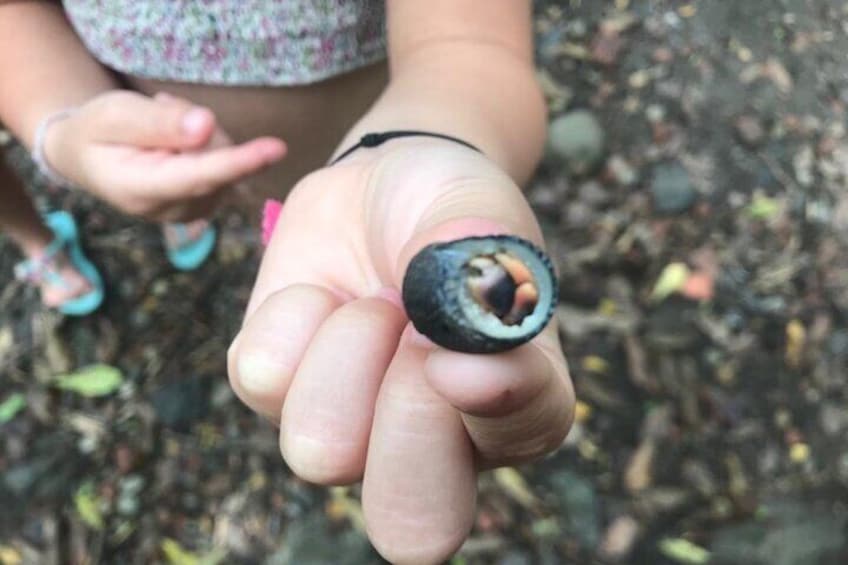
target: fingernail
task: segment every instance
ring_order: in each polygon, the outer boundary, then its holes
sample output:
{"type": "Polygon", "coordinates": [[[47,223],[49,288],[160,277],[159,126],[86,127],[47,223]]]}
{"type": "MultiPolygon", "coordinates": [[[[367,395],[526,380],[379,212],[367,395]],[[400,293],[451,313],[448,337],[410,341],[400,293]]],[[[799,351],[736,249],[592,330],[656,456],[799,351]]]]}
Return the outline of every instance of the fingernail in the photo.
{"type": "Polygon", "coordinates": [[[207,108],[197,107],[185,114],[182,121],[182,128],[184,133],[190,135],[195,135],[200,133],[207,127],[210,117],[210,112],[207,108]]]}
{"type": "Polygon", "coordinates": [[[256,395],[266,394],[274,391],[281,379],[283,368],[265,355],[253,353],[239,355],[237,362],[239,381],[246,392],[256,395]]]}

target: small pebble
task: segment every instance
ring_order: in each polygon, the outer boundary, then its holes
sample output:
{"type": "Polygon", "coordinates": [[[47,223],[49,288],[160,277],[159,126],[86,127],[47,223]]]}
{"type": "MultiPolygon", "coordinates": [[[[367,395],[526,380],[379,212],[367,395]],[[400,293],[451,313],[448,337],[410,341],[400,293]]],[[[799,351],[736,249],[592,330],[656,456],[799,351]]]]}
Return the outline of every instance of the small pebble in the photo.
{"type": "Polygon", "coordinates": [[[683,166],[676,162],[658,164],[654,169],[650,187],[653,198],[654,208],[657,212],[664,214],[675,214],[684,212],[691,208],[697,197],[697,193],[692,183],[688,172],[683,166]]]}
{"type": "Polygon", "coordinates": [[[608,160],[607,165],[607,169],[611,177],[621,186],[631,186],[638,182],[638,174],[631,164],[627,162],[624,158],[618,155],[613,155],[608,160]]]}
{"type": "Polygon", "coordinates": [[[578,190],[578,198],[584,203],[596,208],[601,207],[609,203],[611,199],[610,195],[598,181],[594,180],[589,180],[581,185],[578,190]]]}
{"type": "Polygon", "coordinates": [[[655,124],[664,121],[666,116],[666,112],[664,108],[660,105],[656,104],[652,104],[646,107],[645,112],[646,119],[651,123],[655,124]]]}
{"type": "Polygon", "coordinates": [[[139,512],[140,506],[138,499],[135,495],[122,495],[117,499],[116,508],[119,513],[125,516],[131,516],[135,515],[139,512]]]}
{"type": "Polygon", "coordinates": [[[747,115],[738,117],[735,123],[736,132],[742,142],[752,147],[759,145],[763,140],[765,136],[765,131],[760,121],[755,116],[747,115]]]}
{"type": "Polygon", "coordinates": [[[551,152],[564,162],[570,173],[574,175],[583,175],[589,173],[603,159],[604,151],[605,135],[597,119],[591,112],[584,110],[575,110],[557,118],[550,124],[549,133],[549,144],[551,152]]]}

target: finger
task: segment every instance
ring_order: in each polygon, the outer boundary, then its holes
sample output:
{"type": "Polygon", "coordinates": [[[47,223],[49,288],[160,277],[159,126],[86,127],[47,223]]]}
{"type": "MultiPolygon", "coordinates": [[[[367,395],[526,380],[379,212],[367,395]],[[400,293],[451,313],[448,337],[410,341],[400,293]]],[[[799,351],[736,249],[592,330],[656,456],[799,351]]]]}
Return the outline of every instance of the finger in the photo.
{"type": "MultiPolygon", "coordinates": [[[[559,445],[571,422],[573,393],[554,325],[526,345],[507,353],[490,356],[464,354],[437,349],[432,352],[427,371],[428,382],[449,402],[463,413],[462,419],[484,465],[522,461],[549,451],[559,445]]],[[[392,263],[395,283],[401,285],[410,260],[427,245],[481,235],[513,234],[543,246],[541,231],[524,197],[509,180],[495,174],[468,183],[446,186],[413,221],[414,226],[396,249],[392,263]]]]}
{"type": "Polygon", "coordinates": [[[275,422],[279,422],[283,403],[295,373],[308,346],[321,325],[340,304],[340,300],[328,290],[312,285],[294,285],[271,294],[247,320],[228,351],[228,371],[232,387],[246,405],[275,422]]]}
{"type": "MultiPolygon", "coordinates": [[[[158,92],[152,97],[158,102],[173,105],[186,111],[188,111],[195,107],[193,103],[187,99],[176,96],[166,92],[158,92]]],[[[202,148],[217,148],[232,145],[232,141],[225,131],[219,127],[217,127],[208,141],[202,148]]]]}
{"type": "Polygon", "coordinates": [[[371,433],[363,485],[363,509],[370,540],[388,561],[402,563],[439,563],[457,550],[469,532],[473,522],[476,488],[472,450],[457,412],[428,386],[424,378],[424,366],[428,351],[415,344],[408,326],[380,389],[371,433]]]}
{"type": "Polygon", "coordinates": [[[256,139],[240,145],[223,147],[193,154],[176,155],[161,162],[145,179],[148,194],[153,198],[176,199],[196,198],[209,195],[235,183],[281,159],[285,155],[286,147],[281,140],[269,137],[256,139]]]}
{"type": "Polygon", "coordinates": [[[405,319],[400,305],[375,297],[355,300],[339,308],[323,324],[312,341],[298,369],[285,401],[282,413],[280,443],[283,455],[290,468],[300,477],[311,482],[326,484],[347,484],[361,479],[378,389],[396,348],[405,319]]]}
{"type": "Polygon", "coordinates": [[[130,145],[143,148],[184,150],[204,146],[210,140],[216,129],[216,120],[212,111],[207,108],[191,104],[184,100],[171,97],[151,98],[134,92],[120,92],[101,97],[86,111],[91,111],[91,120],[88,126],[88,134],[94,142],[130,145]]]}
{"type": "Polygon", "coordinates": [[[358,183],[342,170],[329,168],[306,177],[287,195],[285,205],[280,212],[263,257],[246,311],[248,316],[268,295],[282,285],[297,282],[321,283],[346,298],[372,295],[385,285],[379,280],[372,286],[355,284],[363,277],[356,276],[366,271],[362,258],[367,255],[361,246],[361,237],[356,233],[359,215],[355,211],[362,207],[355,195],[358,183]],[[325,195],[320,200],[315,199],[314,194],[325,195]]]}
{"type": "Polygon", "coordinates": [[[534,459],[559,447],[570,428],[573,418],[574,396],[565,361],[556,342],[556,329],[552,323],[544,333],[531,342],[511,351],[492,355],[473,355],[435,348],[428,357],[425,370],[428,382],[438,393],[461,412],[465,427],[477,450],[483,467],[488,467],[519,463],[534,459]]]}

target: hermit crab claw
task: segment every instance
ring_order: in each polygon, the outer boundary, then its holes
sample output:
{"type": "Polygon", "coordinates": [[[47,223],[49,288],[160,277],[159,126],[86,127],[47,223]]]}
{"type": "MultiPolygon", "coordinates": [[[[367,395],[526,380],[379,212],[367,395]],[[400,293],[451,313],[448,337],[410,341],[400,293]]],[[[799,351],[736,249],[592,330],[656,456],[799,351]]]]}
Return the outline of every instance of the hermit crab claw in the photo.
{"type": "Polygon", "coordinates": [[[404,304],[408,315],[416,329],[437,344],[452,350],[471,353],[494,353],[508,350],[527,342],[542,331],[552,316],[557,300],[556,280],[550,260],[544,252],[528,241],[514,236],[498,235],[483,237],[473,237],[427,246],[412,259],[405,275],[402,292],[404,304]]]}

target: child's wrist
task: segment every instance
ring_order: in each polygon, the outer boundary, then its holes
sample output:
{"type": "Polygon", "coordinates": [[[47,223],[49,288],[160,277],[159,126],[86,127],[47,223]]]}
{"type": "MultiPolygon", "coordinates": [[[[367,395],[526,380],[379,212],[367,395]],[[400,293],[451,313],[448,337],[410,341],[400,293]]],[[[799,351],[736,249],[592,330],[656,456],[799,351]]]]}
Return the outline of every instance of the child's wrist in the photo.
{"type": "Polygon", "coordinates": [[[345,149],[339,154],[331,159],[330,165],[337,163],[356,151],[361,150],[378,147],[389,141],[400,138],[421,137],[444,140],[464,146],[475,151],[480,152],[478,148],[469,142],[457,137],[434,131],[398,129],[400,130],[392,130],[376,132],[370,132],[362,135],[358,142],[345,149]]]}
{"type": "Polygon", "coordinates": [[[64,121],[76,113],[77,107],[70,107],[52,113],[42,118],[36,129],[31,156],[40,173],[54,186],[66,188],[70,187],[74,184],[57,170],[48,155],[49,138],[59,123],[64,121]]]}

